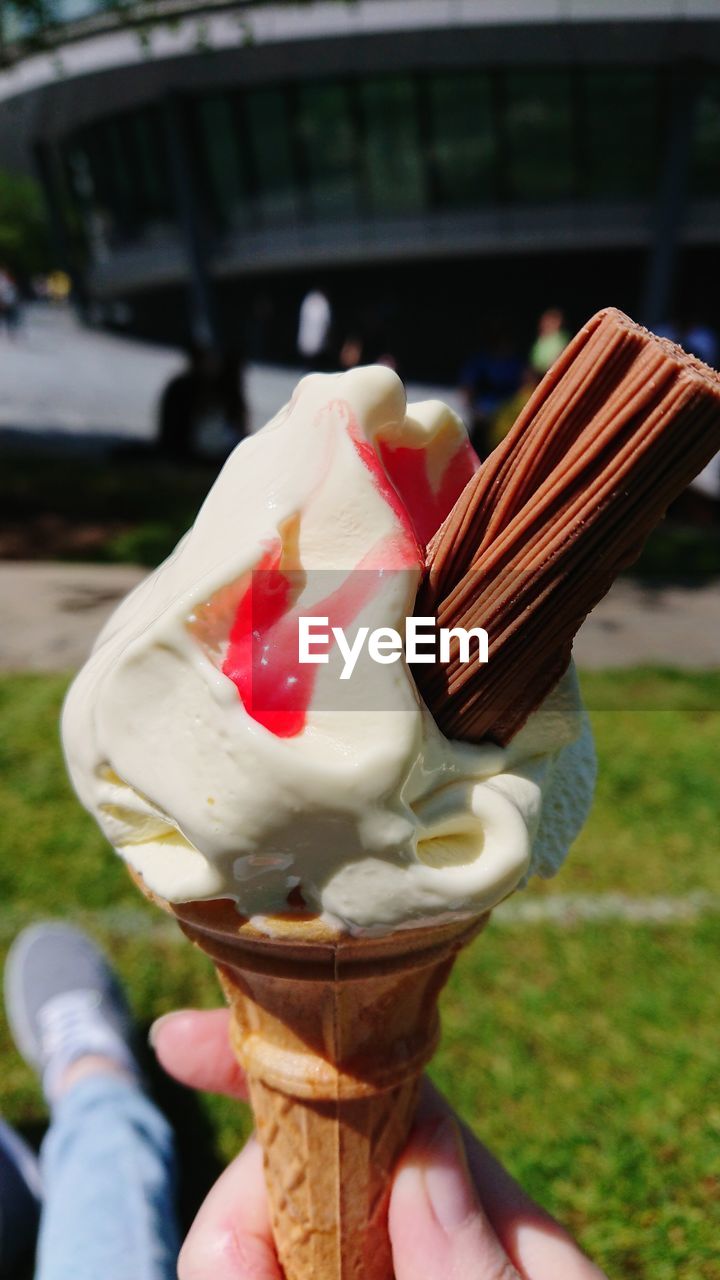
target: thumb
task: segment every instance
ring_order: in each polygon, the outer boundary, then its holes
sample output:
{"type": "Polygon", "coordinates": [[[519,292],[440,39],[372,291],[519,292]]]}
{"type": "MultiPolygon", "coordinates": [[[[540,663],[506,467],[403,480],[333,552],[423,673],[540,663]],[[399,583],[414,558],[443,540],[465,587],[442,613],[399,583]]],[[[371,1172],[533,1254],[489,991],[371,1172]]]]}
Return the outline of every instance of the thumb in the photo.
{"type": "Polygon", "coordinates": [[[280,1271],[272,1239],[263,1172],[262,1153],[256,1140],[252,1137],[243,1150],[223,1173],[202,1205],[183,1246],[178,1262],[178,1280],[280,1280],[280,1271]]]}
{"type": "Polygon", "coordinates": [[[424,1124],[416,1129],[397,1169],[392,1191],[389,1212],[389,1226],[396,1280],[436,1280],[440,1277],[471,1277],[475,1280],[519,1280],[518,1274],[501,1246],[477,1196],[467,1164],[458,1127],[450,1116],[424,1124]]]}

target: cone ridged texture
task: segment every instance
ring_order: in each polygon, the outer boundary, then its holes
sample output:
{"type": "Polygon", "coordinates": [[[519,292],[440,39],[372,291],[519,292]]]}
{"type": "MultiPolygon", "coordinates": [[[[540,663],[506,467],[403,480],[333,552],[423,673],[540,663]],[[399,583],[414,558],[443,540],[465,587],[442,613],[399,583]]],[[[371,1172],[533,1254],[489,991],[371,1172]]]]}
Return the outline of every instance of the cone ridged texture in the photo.
{"type": "Polygon", "coordinates": [[[364,1098],[334,1103],[315,1103],[298,1100],[250,1079],[251,1102],[264,1155],[275,1241],[288,1280],[331,1277],[346,1280],[392,1280],[393,1272],[387,1229],[387,1205],[392,1169],[406,1141],[416,1104],[419,1079],[415,1077],[400,1087],[364,1098]]]}
{"type": "Polygon", "coordinates": [[[489,916],[415,929],[406,929],[378,938],[356,938],[327,929],[318,919],[273,918],[271,936],[261,933],[240,916],[229,901],[169,905],[147,894],[177,918],[184,933],[213,960],[231,1009],[231,1043],[248,1079],[250,1098],[263,1151],[274,1238],[286,1280],[394,1280],[386,1217],[392,1171],[411,1129],[422,1072],[439,1040],[438,998],[459,950],[483,928],[489,916]]]}

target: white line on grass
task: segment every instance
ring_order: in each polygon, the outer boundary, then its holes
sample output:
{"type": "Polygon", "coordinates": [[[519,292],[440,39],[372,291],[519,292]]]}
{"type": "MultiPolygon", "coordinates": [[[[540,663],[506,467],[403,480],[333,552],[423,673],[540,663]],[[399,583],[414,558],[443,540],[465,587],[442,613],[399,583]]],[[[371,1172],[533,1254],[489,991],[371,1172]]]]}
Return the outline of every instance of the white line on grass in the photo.
{"type": "Polygon", "coordinates": [[[610,892],[597,894],[556,894],[540,897],[518,895],[505,902],[494,912],[493,917],[500,924],[509,926],[548,923],[563,927],[571,927],[577,924],[622,922],[634,925],[655,924],[677,925],[720,914],[720,896],[703,890],[696,890],[682,896],[636,897],[627,894],[610,892]]]}
{"type": "MultiPolygon", "coordinates": [[[[720,915],[720,896],[703,890],[697,890],[681,896],[634,897],[621,893],[581,894],[556,894],[540,897],[517,895],[493,911],[493,923],[502,927],[520,927],[547,924],[566,929],[592,924],[626,923],[633,926],[652,925],[677,926],[720,915]]],[[[155,918],[149,913],[129,907],[108,907],[93,911],[67,910],[62,914],[79,925],[102,934],[130,940],[135,939],[170,943],[184,941],[181,932],[172,920],[158,913],[155,918]]],[[[0,942],[8,942],[25,926],[37,918],[24,910],[8,906],[0,909],[0,942]]]]}

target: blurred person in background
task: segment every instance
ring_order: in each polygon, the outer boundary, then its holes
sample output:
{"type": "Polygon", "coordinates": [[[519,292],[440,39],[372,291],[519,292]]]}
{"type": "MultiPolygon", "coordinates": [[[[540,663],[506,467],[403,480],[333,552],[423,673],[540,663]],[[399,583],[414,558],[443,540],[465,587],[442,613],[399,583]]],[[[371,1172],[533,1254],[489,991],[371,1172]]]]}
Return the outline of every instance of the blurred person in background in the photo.
{"type": "MultiPolygon", "coordinates": [[[[669,513],[672,519],[697,528],[716,529],[720,526],[720,451],[693,480],[686,490],[672,505],[669,513]]],[[[659,335],[679,344],[686,351],[717,369],[720,350],[717,333],[705,320],[694,314],[687,317],[672,317],[656,328],[659,335]]]]}
{"type": "Polygon", "coordinates": [[[246,434],[247,416],[243,387],[241,358],[237,351],[222,353],[198,343],[189,346],[187,368],[168,382],[161,399],[159,413],[158,446],[163,455],[182,461],[197,461],[222,462],[246,434]]]}
{"type": "Polygon", "coordinates": [[[47,295],[51,302],[58,304],[63,304],[67,302],[70,296],[71,290],[71,281],[69,276],[64,270],[52,270],[47,277],[47,295]]]}
{"type": "Polygon", "coordinates": [[[340,349],[338,361],[340,369],[345,370],[349,370],[358,367],[363,362],[364,344],[362,337],[356,333],[351,333],[343,342],[340,349]]]}
{"type": "Polygon", "coordinates": [[[394,349],[393,337],[392,306],[385,299],[369,298],[350,317],[345,331],[346,335],[339,348],[338,357],[338,367],[346,370],[369,364],[378,364],[399,372],[399,361],[394,349]]]}
{"type": "Polygon", "coordinates": [[[703,320],[696,317],[689,320],[682,330],[679,339],[680,343],[687,352],[694,355],[712,367],[717,369],[719,351],[718,336],[715,330],[703,320]]]}
{"type": "MultiPolygon", "coordinates": [[[[720,450],[707,466],[695,477],[683,499],[677,505],[694,524],[708,528],[720,528],[720,450]]],[[[692,318],[684,328],[680,341],[685,350],[702,360],[713,368],[717,368],[720,352],[717,332],[700,318],[692,318]]]]}
{"type": "Polygon", "coordinates": [[[307,293],[302,300],[299,311],[297,337],[297,350],[307,371],[328,369],[330,360],[330,346],[333,316],[330,300],[320,288],[314,288],[307,293]]]}
{"type": "Polygon", "coordinates": [[[15,280],[6,268],[0,266],[0,326],[4,328],[8,336],[14,336],[18,331],[21,319],[20,308],[20,294],[15,280]]]}
{"type": "Polygon", "coordinates": [[[459,388],[466,410],[472,444],[481,459],[485,458],[494,446],[493,439],[493,424],[495,416],[501,408],[517,394],[523,380],[524,365],[509,336],[501,331],[484,349],[480,347],[461,369],[459,380],[459,388]]]}
{"type": "Polygon", "coordinates": [[[539,318],[536,338],[531,348],[529,360],[531,368],[538,378],[542,378],[568,344],[570,336],[565,327],[565,317],[561,308],[553,307],[544,311],[539,318]]]}
{"type": "Polygon", "coordinates": [[[671,508],[673,516],[701,528],[720,529],[720,451],[710,462],[694,479],[686,491],[671,508]]]}
{"type": "Polygon", "coordinates": [[[526,367],[517,391],[501,406],[493,417],[490,428],[489,437],[489,446],[491,451],[505,438],[529,400],[538,384],[537,376],[530,367],[526,367]]]}
{"type": "Polygon", "coordinates": [[[658,335],[678,344],[687,352],[697,357],[716,369],[720,352],[717,332],[704,320],[695,316],[680,320],[672,318],[655,327],[655,331],[658,335]]]}
{"type": "Polygon", "coordinates": [[[399,373],[398,361],[397,358],[392,351],[386,350],[382,350],[378,356],[375,363],[399,373]]]}

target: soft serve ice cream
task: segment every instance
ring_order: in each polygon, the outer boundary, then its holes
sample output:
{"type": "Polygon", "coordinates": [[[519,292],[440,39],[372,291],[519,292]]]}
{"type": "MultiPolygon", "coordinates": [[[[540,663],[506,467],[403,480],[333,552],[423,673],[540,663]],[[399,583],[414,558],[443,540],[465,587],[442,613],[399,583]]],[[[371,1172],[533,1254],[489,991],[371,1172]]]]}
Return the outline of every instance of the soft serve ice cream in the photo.
{"type": "Polygon", "coordinates": [[[395,928],[492,907],[532,873],[551,874],[560,864],[587,814],[594,780],[594,754],[572,670],[507,748],[448,741],[422,702],[407,664],[359,657],[350,680],[339,679],[344,661],[333,643],[323,664],[298,663],[298,619],[310,617],[345,629],[391,627],[402,632],[413,607],[423,565],[423,550],[478,465],[460,420],[439,401],[406,406],[402,382],[388,369],[373,367],[303,379],[290,402],[265,428],[234,450],[191,528],[171,556],[119,606],[69,692],[62,721],[67,762],[79,795],[116,849],[152,891],[171,902],[231,897],[242,914],[263,921],[298,904],[351,931],[395,928]]]}

